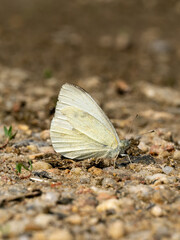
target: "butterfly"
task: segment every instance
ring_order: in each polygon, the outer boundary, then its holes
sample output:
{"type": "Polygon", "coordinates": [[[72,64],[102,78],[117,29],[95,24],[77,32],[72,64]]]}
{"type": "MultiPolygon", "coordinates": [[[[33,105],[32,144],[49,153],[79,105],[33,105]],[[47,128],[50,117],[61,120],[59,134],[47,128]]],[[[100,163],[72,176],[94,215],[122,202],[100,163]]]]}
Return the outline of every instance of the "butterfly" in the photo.
{"type": "Polygon", "coordinates": [[[59,153],[63,156],[72,159],[76,159],[81,160],[91,158],[117,158],[120,153],[120,155],[124,154],[130,143],[128,140],[120,140],[115,129],[110,121],[106,115],[103,111],[91,96],[83,89],[77,86],[71,84],[65,83],[61,88],[59,94],[54,117],[52,120],[50,128],[50,135],[52,144],[55,151],[59,153]]]}

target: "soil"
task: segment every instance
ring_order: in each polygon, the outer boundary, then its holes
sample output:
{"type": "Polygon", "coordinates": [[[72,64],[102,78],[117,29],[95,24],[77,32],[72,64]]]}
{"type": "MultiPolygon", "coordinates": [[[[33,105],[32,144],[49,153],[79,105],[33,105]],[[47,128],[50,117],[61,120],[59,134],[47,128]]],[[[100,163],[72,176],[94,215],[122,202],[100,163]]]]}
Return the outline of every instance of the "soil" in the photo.
{"type": "Polygon", "coordinates": [[[180,36],[179,28],[180,16],[180,2],[159,0],[147,1],[137,0],[133,1],[113,0],[85,0],[67,1],[59,0],[5,1],[1,0],[0,13],[0,164],[0,239],[28,240],[115,239],[180,240],[180,207],[179,188],[180,142],[180,36]],[[86,159],[80,162],[65,158],[54,152],[49,135],[50,124],[54,114],[58,94],[62,84],[67,82],[75,84],[85,89],[95,99],[111,120],[116,129],[120,139],[131,139],[131,145],[127,152],[129,158],[120,156],[116,161],[108,159],[86,159]],[[12,127],[12,134],[16,133],[14,138],[7,140],[3,126],[12,127]]]}

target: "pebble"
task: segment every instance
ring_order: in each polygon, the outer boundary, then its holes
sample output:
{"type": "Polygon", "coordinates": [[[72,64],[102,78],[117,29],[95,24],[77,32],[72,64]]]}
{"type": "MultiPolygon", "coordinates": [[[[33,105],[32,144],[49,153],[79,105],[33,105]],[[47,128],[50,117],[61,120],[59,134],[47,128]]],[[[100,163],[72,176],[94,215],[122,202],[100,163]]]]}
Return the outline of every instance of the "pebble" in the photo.
{"type": "Polygon", "coordinates": [[[163,215],[163,211],[161,207],[157,206],[154,206],[151,210],[151,214],[156,217],[159,217],[163,215]]]}
{"type": "Polygon", "coordinates": [[[39,161],[32,164],[33,171],[38,170],[47,170],[52,168],[52,166],[48,163],[41,161],[39,161]]]}
{"type": "Polygon", "coordinates": [[[0,209],[0,224],[2,224],[8,220],[11,215],[10,216],[9,212],[6,212],[8,211],[4,209],[0,209]]]}
{"type": "Polygon", "coordinates": [[[159,120],[163,119],[167,120],[169,119],[173,119],[174,115],[170,113],[161,111],[155,111],[151,109],[147,110],[140,112],[140,115],[148,119],[150,119],[150,118],[154,120],[159,120]]]}
{"type": "Polygon", "coordinates": [[[154,239],[169,239],[167,240],[171,239],[169,232],[170,229],[169,228],[165,222],[163,223],[165,224],[160,223],[162,224],[158,223],[158,221],[154,221],[152,224],[152,230],[154,233],[154,239]]]}
{"type": "Polygon", "coordinates": [[[19,124],[18,127],[18,129],[23,131],[26,132],[29,130],[29,126],[24,124],[19,124]]]}
{"type": "Polygon", "coordinates": [[[99,204],[96,208],[98,212],[102,212],[108,210],[115,210],[115,211],[119,210],[119,204],[120,204],[119,200],[115,199],[110,199],[106,200],[99,204]]]}
{"type": "Polygon", "coordinates": [[[116,221],[108,225],[108,229],[107,232],[110,238],[111,237],[113,239],[117,240],[124,236],[125,234],[125,228],[124,223],[120,220],[116,220],[116,221]]]}
{"type": "MultiPolygon", "coordinates": [[[[97,234],[97,233],[100,234],[105,233],[107,228],[106,225],[100,222],[98,223],[94,226],[91,227],[92,231],[97,234]]],[[[91,237],[87,238],[90,239],[91,239],[91,237]]]]}
{"type": "Polygon", "coordinates": [[[167,174],[167,175],[173,171],[173,168],[169,166],[164,166],[166,167],[162,167],[162,171],[166,174],[167,174]]]}
{"type": "Polygon", "coordinates": [[[29,150],[36,153],[38,152],[37,146],[33,145],[28,145],[27,148],[29,150]]]}
{"type": "MultiPolygon", "coordinates": [[[[135,185],[137,186],[132,186],[128,187],[128,192],[129,192],[134,195],[138,197],[140,199],[144,201],[149,201],[150,198],[153,191],[153,189],[148,186],[142,185],[135,185]]],[[[125,204],[127,204],[126,201],[125,204]]]]}
{"type": "Polygon", "coordinates": [[[159,173],[155,174],[151,176],[146,176],[146,180],[150,183],[154,183],[155,185],[164,184],[172,183],[176,181],[176,178],[174,177],[168,177],[167,175],[159,173]]]}
{"type": "Polygon", "coordinates": [[[171,157],[171,153],[167,151],[163,151],[159,154],[159,158],[164,159],[169,157],[170,155],[171,157]]]}
{"type": "Polygon", "coordinates": [[[126,93],[131,91],[131,89],[129,85],[123,80],[119,79],[120,80],[117,80],[115,84],[116,84],[116,88],[119,94],[120,93],[121,94],[126,93]]]}
{"type": "Polygon", "coordinates": [[[173,234],[171,238],[171,240],[179,240],[180,238],[180,233],[177,232],[173,234]]]}
{"type": "Polygon", "coordinates": [[[173,133],[170,131],[166,131],[165,129],[161,129],[160,132],[162,131],[162,135],[165,141],[171,142],[173,138],[173,133]]]}
{"type": "Polygon", "coordinates": [[[174,153],[173,158],[176,160],[180,160],[180,150],[176,150],[174,153]]]}
{"type": "MultiPolygon", "coordinates": [[[[32,130],[30,129],[28,125],[23,124],[19,124],[21,125],[18,125],[18,129],[22,131],[27,135],[30,136],[32,134],[32,130]]],[[[18,134],[18,133],[17,132],[17,134],[18,134]]]]}
{"type": "Polygon", "coordinates": [[[18,89],[19,86],[23,84],[21,83],[29,77],[29,76],[27,72],[21,69],[17,68],[11,68],[4,66],[0,66],[0,78],[4,83],[8,84],[12,81],[11,85],[12,89],[18,89]]]}
{"type": "Polygon", "coordinates": [[[82,219],[81,216],[80,216],[77,214],[72,214],[74,215],[70,215],[70,216],[66,218],[66,222],[67,222],[74,225],[78,225],[82,223],[82,219]]]}
{"type": "Polygon", "coordinates": [[[89,172],[94,175],[97,175],[98,176],[103,174],[103,170],[99,168],[97,168],[93,166],[94,167],[89,168],[88,171],[89,172]]]}
{"type": "Polygon", "coordinates": [[[97,76],[91,76],[89,77],[84,79],[84,78],[78,81],[78,85],[83,88],[85,89],[89,89],[91,90],[95,89],[100,86],[101,80],[101,78],[97,76]]]}
{"type": "Polygon", "coordinates": [[[88,223],[90,224],[88,225],[96,225],[97,224],[99,220],[98,217],[92,217],[93,218],[90,218],[88,223]]]}
{"type": "Polygon", "coordinates": [[[110,192],[101,192],[99,193],[98,193],[97,197],[98,201],[101,201],[110,199],[114,198],[112,199],[116,199],[116,195],[115,197],[114,193],[110,192]]]}
{"type": "Polygon", "coordinates": [[[166,175],[164,174],[158,173],[153,175],[147,176],[146,175],[146,179],[150,181],[151,183],[157,180],[161,179],[161,181],[166,182],[167,182],[167,178],[168,179],[166,175]]]}
{"type": "Polygon", "coordinates": [[[38,147],[47,146],[48,144],[46,142],[42,141],[35,141],[32,139],[24,139],[26,140],[18,141],[18,142],[13,144],[14,147],[21,147],[30,145],[34,145],[38,147]]]}
{"type": "MultiPolygon", "coordinates": [[[[114,101],[110,101],[104,102],[104,109],[106,112],[111,111],[115,111],[115,110],[123,108],[124,103],[121,98],[121,100],[116,99],[118,100],[114,101]]],[[[123,129],[123,125],[122,125],[120,120],[118,118],[117,123],[118,121],[118,126],[122,127],[123,129]]],[[[126,121],[127,123],[127,120],[126,121]]]]}
{"type": "Polygon", "coordinates": [[[122,51],[126,50],[130,47],[132,46],[132,42],[129,34],[124,32],[125,33],[120,33],[115,36],[108,35],[104,35],[100,37],[99,41],[99,45],[103,48],[115,48],[120,51],[122,51]]]}
{"type": "Polygon", "coordinates": [[[89,184],[91,180],[91,178],[90,177],[86,177],[84,176],[80,178],[80,183],[83,184],[89,184]]]}
{"type": "Polygon", "coordinates": [[[104,35],[100,37],[99,41],[99,45],[104,48],[109,48],[113,46],[114,42],[114,40],[112,36],[110,35],[104,35]]]}
{"type": "Polygon", "coordinates": [[[71,173],[74,173],[76,175],[80,175],[82,172],[82,168],[78,167],[74,168],[72,168],[71,173]]]}
{"type": "Polygon", "coordinates": [[[117,35],[115,39],[115,45],[116,49],[121,51],[126,50],[131,47],[132,43],[130,37],[130,35],[126,33],[121,33],[117,35]]]}
{"type": "Polygon", "coordinates": [[[169,151],[170,152],[174,150],[174,143],[164,142],[163,146],[162,146],[164,150],[165,151],[169,151]]]}
{"type": "Polygon", "coordinates": [[[29,213],[34,213],[32,214],[37,213],[35,214],[47,211],[47,207],[49,204],[50,203],[43,200],[38,198],[39,199],[34,200],[36,201],[31,202],[27,202],[26,207],[26,211],[29,213]]]}
{"type": "Polygon", "coordinates": [[[150,84],[142,84],[141,82],[140,88],[141,92],[147,97],[156,101],[160,103],[172,105],[176,106],[180,106],[180,98],[179,91],[175,90],[176,89],[172,89],[169,87],[160,87],[150,84]]]}
{"type": "Polygon", "coordinates": [[[56,44],[71,44],[69,45],[77,46],[81,44],[82,42],[82,37],[79,33],[75,32],[73,28],[70,26],[66,26],[57,31],[53,34],[53,39],[56,44]]]}
{"type": "Polygon", "coordinates": [[[28,234],[24,234],[20,236],[18,240],[30,240],[29,235],[28,234]]]}
{"type": "Polygon", "coordinates": [[[153,144],[150,148],[149,153],[152,155],[158,155],[162,153],[162,149],[161,145],[157,145],[153,144]]]}
{"type": "Polygon", "coordinates": [[[34,218],[34,223],[38,225],[39,227],[43,228],[47,227],[50,223],[55,222],[56,218],[55,216],[48,214],[44,214],[42,213],[38,215],[34,218]]]}
{"type": "Polygon", "coordinates": [[[32,240],[47,240],[46,234],[47,236],[47,234],[43,232],[34,232],[33,237],[32,235],[32,240]]]}
{"type": "Polygon", "coordinates": [[[52,169],[49,169],[46,171],[50,174],[54,177],[56,176],[57,178],[57,175],[61,175],[61,171],[57,168],[50,168],[52,169]],[[53,175],[54,175],[55,176],[53,176],[53,175]]]}
{"type": "Polygon", "coordinates": [[[142,152],[146,153],[149,149],[149,148],[145,143],[141,141],[138,146],[138,147],[142,152]]]}
{"type": "Polygon", "coordinates": [[[163,204],[165,202],[169,202],[173,201],[174,196],[173,196],[171,191],[168,191],[162,190],[161,189],[159,190],[154,191],[150,197],[148,198],[151,199],[152,202],[158,204],[163,204]]]}
{"type": "Polygon", "coordinates": [[[150,45],[149,44],[149,49],[153,52],[157,54],[166,54],[172,51],[173,50],[172,47],[168,41],[162,39],[158,39],[153,41],[152,41],[150,45]]]}
{"type": "Polygon", "coordinates": [[[59,195],[57,192],[46,192],[46,193],[42,195],[42,200],[53,203],[56,203],[58,201],[59,195]]]}
{"type": "Polygon", "coordinates": [[[65,240],[73,240],[73,237],[71,233],[66,229],[58,229],[60,230],[56,230],[51,233],[51,234],[48,238],[48,240],[62,240],[60,239],[65,240]]]}
{"type": "Polygon", "coordinates": [[[7,235],[5,236],[11,236],[11,237],[15,236],[19,236],[18,235],[23,233],[25,229],[26,221],[18,220],[12,220],[6,223],[7,224],[2,225],[1,232],[3,232],[7,235]]]}
{"type": "Polygon", "coordinates": [[[102,186],[107,188],[110,187],[115,187],[117,185],[115,180],[111,178],[104,178],[102,182],[102,186]]]}
{"type": "Polygon", "coordinates": [[[44,154],[45,153],[36,153],[38,154],[33,154],[28,156],[29,159],[31,160],[43,158],[44,154]]]}
{"type": "Polygon", "coordinates": [[[119,200],[119,205],[122,209],[126,209],[125,208],[129,210],[133,209],[134,207],[134,202],[131,198],[125,197],[121,198],[119,200]]]}
{"type": "Polygon", "coordinates": [[[54,149],[52,148],[54,147],[48,146],[43,146],[38,148],[40,152],[44,153],[45,154],[55,153],[54,149]]]}
{"type": "Polygon", "coordinates": [[[164,140],[159,137],[154,137],[153,142],[154,140],[154,144],[151,147],[149,151],[151,153],[149,154],[155,155],[159,155],[163,158],[167,157],[167,156],[171,155],[171,153],[174,149],[175,147],[173,143],[169,142],[168,142],[164,140]]]}
{"type": "Polygon", "coordinates": [[[50,138],[50,130],[45,130],[40,133],[40,137],[42,140],[46,140],[50,138]]]}

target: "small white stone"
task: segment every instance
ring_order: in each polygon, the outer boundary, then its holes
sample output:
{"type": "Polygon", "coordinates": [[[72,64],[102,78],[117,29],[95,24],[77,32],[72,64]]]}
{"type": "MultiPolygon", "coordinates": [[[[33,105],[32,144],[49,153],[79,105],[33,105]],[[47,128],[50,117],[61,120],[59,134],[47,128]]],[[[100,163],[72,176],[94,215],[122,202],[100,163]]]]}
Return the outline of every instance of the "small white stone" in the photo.
{"type": "Polygon", "coordinates": [[[114,187],[116,185],[116,181],[114,179],[110,178],[104,178],[102,182],[102,186],[107,188],[110,187],[114,187]]]}
{"type": "Polygon", "coordinates": [[[96,76],[89,76],[91,77],[87,77],[85,80],[84,78],[79,80],[78,83],[79,86],[83,88],[90,89],[95,89],[100,86],[101,81],[100,77],[96,76]]]}
{"type": "Polygon", "coordinates": [[[44,194],[43,193],[42,198],[43,200],[48,202],[55,203],[56,203],[59,197],[59,194],[55,192],[48,192],[44,194]]]}
{"type": "Polygon", "coordinates": [[[146,176],[146,179],[149,180],[150,184],[151,183],[155,181],[160,181],[165,184],[169,183],[168,182],[168,177],[164,174],[158,173],[156,174],[155,174],[151,176],[146,176]]]}
{"type": "Polygon", "coordinates": [[[55,153],[53,147],[49,146],[42,146],[44,147],[39,147],[38,149],[41,153],[48,154],[55,153]]]}
{"type": "Polygon", "coordinates": [[[92,226],[97,224],[99,219],[96,217],[91,217],[93,218],[90,218],[88,223],[90,224],[88,225],[92,225],[92,226]]]}
{"type": "Polygon", "coordinates": [[[71,224],[76,225],[81,224],[82,220],[82,218],[77,214],[73,214],[75,215],[72,215],[66,218],[66,222],[70,223],[71,224]]]}
{"type": "Polygon", "coordinates": [[[156,217],[159,217],[163,215],[163,213],[162,208],[158,206],[154,206],[151,210],[151,214],[156,217]]]}
{"type": "Polygon", "coordinates": [[[179,240],[180,238],[180,233],[177,232],[175,233],[171,236],[171,240],[179,240]]]}
{"type": "Polygon", "coordinates": [[[43,228],[44,228],[49,225],[50,222],[54,222],[52,221],[55,220],[55,217],[51,215],[47,214],[40,214],[36,216],[34,220],[34,223],[43,228]]]}
{"type": "Polygon", "coordinates": [[[3,225],[5,226],[2,227],[2,231],[4,231],[8,229],[8,235],[15,236],[22,234],[24,231],[27,221],[17,220],[14,220],[10,221],[3,225]]]}
{"type": "Polygon", "coordinates": [[[169,166],[164,166],[166,167],[162,167],[162,171],[166,174],[168,174],[172,172],[173,168],[169,166]]]}
{"type": "Polygon", "coordinates": [[[115,46],[117,49],[123,51],[121,50],[125,50],[128,49],[131,45],[131,40],[129,34],[125,33],[121,33],[120,35],[119,33],[115,39],[115,46]]]}
{"type": "Polygon", "coordinates": [[[180,160],[180,151],[178,150],[177,149],[174,153],[173,158],[176,160],[180,160]]]}
{"type": "Polygon", "coordinates": [[[38,151],[37,146],[33,145],[29,145],[28,147],[27,145],[27,149],[33,152],[37,153],[38,151]]]}
{"type": "Polygon", "coordinates": [[[149,148],[145,143],[141,141],[138,146],[139,149],[144,152],[144,153],[148,151],[149,148]]]}
{"type": "Polygon", "coordinates": [[[77,175],[80,175],[82,172],[82,168],[78,167],[74,168],[70,171],[73,173],[77,175]]]}
{"type": "Polygon", "coordinates": [[[112,209],[114,210],[118,210],[119,208],[120,203],[119,200],[115,199],[110,199],[106,200],[99,204],[96,209],[97,209],[98,212],[101,212],[112,209]]]}
{"type": "Polygon", "coordinates": [[[49,237],[48,239],[51,240],[62,240],[60,239],[65,240],[73,240],[73,238],[71,234],[68,230],[64,229],[58,229],[60,230],[55,230],[49,237]]]}
{"type": "Polygon", "coordinates": [[[50,138],[50,131],[49,130],[45,130],[41,132],[40,135],[41,139],[46,140],[50,138]]]}
{"type": "Polygon", "coordinates": [[[37,170],[47,170],[52,168],[52,166],[48,163],[41,161],[39,161],[34,163],[33,162],[32,167],[34,171],[37,170]]]}
{"type": "Polygon", "coordinates": [[[124,223],[121,221],[120,220],[116,220],[116,221],[108,225],[108,231],[107,229],[108,234],[111,238],[116,240],[117,239],[121,238],[123,235],[124,237],[125,231],[124,223]]]}

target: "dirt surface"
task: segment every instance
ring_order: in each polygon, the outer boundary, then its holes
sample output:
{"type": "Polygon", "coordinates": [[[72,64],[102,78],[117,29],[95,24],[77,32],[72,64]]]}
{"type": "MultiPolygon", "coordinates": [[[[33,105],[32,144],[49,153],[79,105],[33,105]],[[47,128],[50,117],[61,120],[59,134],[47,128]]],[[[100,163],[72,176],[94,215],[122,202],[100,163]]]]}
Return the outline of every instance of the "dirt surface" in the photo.
{"type": "Polygon", "coordinates": [[[179,30],[180,14],[180,2],[176,1],[155,0],[151,1],[86,0],[66,1],[58,0],[2,1],[0,9],[0,199],[0,239],[27,240],[84,240],[116,239],[133,240],[159,240],[180,240],[180,200],[179,196],[180,134],[180,34],[179,30]],[[133,138],[128,154],[131,162],[125,157],[120,157],[115,161],[106,159],[86,159],[81,162],[63,158],[53,150],[49,135],[49,129],[60,88],[65,81],[85,88],[100,105],[115,126],[120,139],[133,138]],[[7,142],[3,126],[12,127],[12,134],[17,132],[15,137],[7,142]],[[18,174],[17,167],[22,166],[22,172],[18,174]],[[143,135],[150,130],[155,131],[143,135]]]}

